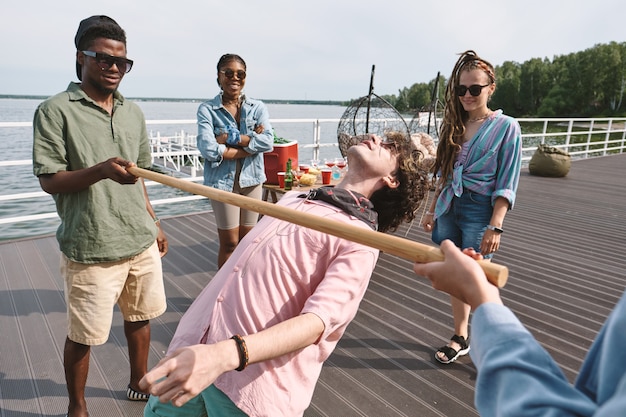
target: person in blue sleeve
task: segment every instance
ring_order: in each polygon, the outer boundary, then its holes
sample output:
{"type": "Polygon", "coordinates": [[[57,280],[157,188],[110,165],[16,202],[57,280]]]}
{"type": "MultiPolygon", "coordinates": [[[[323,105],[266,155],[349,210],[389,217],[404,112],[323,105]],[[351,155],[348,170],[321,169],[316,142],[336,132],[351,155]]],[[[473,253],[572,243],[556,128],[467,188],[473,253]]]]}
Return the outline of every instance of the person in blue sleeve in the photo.
{"type": "MultiPolygon", "coordinates": [[[[234,54],[225,54],[219,60],[217,66],[217,82],[221,89],[220,93],[215,97],[202,103],[197,112],[198,133],[197,146],[204,159],[204,185],[258,199],[262,199],[262,185],[266,180],[263,153],[273,149],[273,132],[270,124],[268,110],[262,101],[249,98],[243,94],[247,72],[246,62],[239,56],[234,54]]],[[[214,200],[211,201],[218,229],[219,244],[218,257],[218,267],[222,266],[230,256],[239,242],[258,221],[258,213],[214,200]]]]}
{"type": "Polygon", "coordinates": [[[610,417],[626,415],[626,352],[623,348],[626,344],[626,290],[604,324],[589,350],[574,384],[570,384],[556,363],[532,336],[510,309],[504,306],[498,289],[489,283],[478,263],[471,260],[482,258],[472,249],[464,250],[465,254],[447,239],[440,245],[446,260],[427,264],[414,263],[414,272],[429,279],[435,289],[443,291],[468,304],[473,312],[472,320],[473,348],[470,355],[478,371],[476,383],[475,404],[481,417],[512,416],[581,416],[610,417]]]}
{"type": "MultiPolygon", "coordinates": [[[[490,110],[488,103],[496,88],[496,77],[493,65],[470,50],[461,54],[453,70],[446,87],[445,97],[446,105],[439,138],[436,159],[431,171],[437,180],[435,195],[422,221],[423,230],[432,233],[432,241],[438,245],[445,239],[450,239],[460,248],[472,247],[486,259],[491,259],[499,248],[505,215],[514,207],[521,166],[521,130],[518,122],[500,110],[490,110]]],[[[469,352],[469,306],[452,297],[451,302],[454,325],[454,333],[448,344],[439,348],[435,354],[435,359],[444,364],[449,364],[469,352]]]]}

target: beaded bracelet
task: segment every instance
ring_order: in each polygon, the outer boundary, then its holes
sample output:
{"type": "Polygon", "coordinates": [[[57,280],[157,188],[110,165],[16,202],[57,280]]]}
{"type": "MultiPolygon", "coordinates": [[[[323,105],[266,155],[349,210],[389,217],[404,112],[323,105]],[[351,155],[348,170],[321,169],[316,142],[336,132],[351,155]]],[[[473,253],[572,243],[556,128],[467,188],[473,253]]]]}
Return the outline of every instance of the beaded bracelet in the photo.
{"type": "Polygon", "coordinates": [[[426,210],[425,215],[432,216],[434,215],[434,212],[428,211],[427,212],[426,210]]]}
{"type": "Polygon", "coordinates": [[[236,341],[238,350],[240,362],[239,366],[234,370],[239,371],[243,371],[247,367],[249,360],[247,347],[244,339],[239,335],[235,335],[230,338],[236,341]]]}

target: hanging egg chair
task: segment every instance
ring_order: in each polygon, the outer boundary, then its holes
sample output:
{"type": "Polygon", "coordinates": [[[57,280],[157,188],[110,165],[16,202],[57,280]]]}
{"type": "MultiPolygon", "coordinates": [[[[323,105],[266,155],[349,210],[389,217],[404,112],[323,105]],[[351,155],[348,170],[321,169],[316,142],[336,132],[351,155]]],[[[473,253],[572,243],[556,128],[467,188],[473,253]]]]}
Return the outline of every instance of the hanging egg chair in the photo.
{"type": "Polygon", "coordinates": [[[394,131],[402,132],[408,138],[410,135],[409,127],[400,113],[387,101],[373,92],[373,83],[375,68],[373,64],[371,72],[370,85],[368,95],[355,100],[345,111],[341,117],[337,130],[339,148],[343,157],[346,157],[348,148],[360,142],[363,137],[369,134],[375,134],[383,138],[387,132],[394,131]]]}
{"type": "Polygon", "coordinates": [[[422,133],[428,134],[436,140],[438,139],[439,123],[443,116],[443,103],[439,100],[438,93],[439,93],[438,88],[440,76],[440,73],[438,72],[432,92],[431,97],[431,102],[417,110],[409,124],[409,130],[411,134],[422,133]]]}

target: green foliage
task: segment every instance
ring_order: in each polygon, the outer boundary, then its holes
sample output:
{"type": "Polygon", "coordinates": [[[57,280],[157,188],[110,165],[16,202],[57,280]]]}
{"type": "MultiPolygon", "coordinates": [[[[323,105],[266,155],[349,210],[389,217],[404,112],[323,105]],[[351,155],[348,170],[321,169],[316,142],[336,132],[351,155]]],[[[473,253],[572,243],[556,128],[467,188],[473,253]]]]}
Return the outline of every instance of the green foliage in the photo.
{"type": "MultiPolygon", "coordinates": [[[[612,42],[608,44],[599,44],[583,51],[554,57],[551,62],[548,58],[533,58],[521,64],[509,60],[496,68],[497,87],[489,107],[503,109],[507,114],[517,117],[568,117],[621,116],[626,115],[626,106],[624,94],[626,90],[626,42],[612,42]]],[[[401,113],[414,112],[428,107],[437,98],[442,99],[447,79],[440,75],[438,89],[433,97],[433,90],[436,78],[426,83],[417,83],[399,90],[397,95],[383,96],[401,113]]]]}
{"type": "Polygon", "coordinates": [[[495,108],[500,108],[508,114],[514,114],[519,112],[521,108],[518,92],[520,91],[520,78],[521,70],[520,66],[513,62],[507,61],[500,67],[496,69],[497,79],[497,88],[492,98],[492,102],[490,105],[495,108]]]}
{"type": "Polygon", "coordinates": [[[291,142],[292,141],[281,137],[279,137],[277,136],[275,130],[273,133],[274,140],[273,141],[274,144],[286,144],[291,142]]]}

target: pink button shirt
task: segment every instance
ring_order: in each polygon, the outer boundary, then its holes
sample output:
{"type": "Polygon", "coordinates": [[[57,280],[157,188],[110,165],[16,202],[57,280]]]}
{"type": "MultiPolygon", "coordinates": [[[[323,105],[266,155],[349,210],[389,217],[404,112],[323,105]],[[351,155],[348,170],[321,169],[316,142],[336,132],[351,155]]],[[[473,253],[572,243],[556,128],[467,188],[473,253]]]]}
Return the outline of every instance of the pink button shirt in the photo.
{"type": "MultiPolygon", "coordinates": [[[[189,308],[181,320],[167,353],[183,346],[199,344],[206,335],[206,344],[228,339],[235,334],[252,334],[303,313],[314,313],[325,323],[325,330],[318,342],[299,351],[272,360],[250,365],[242,372],[228,372],[219,377],[215,383],[238,407],[251,416],[301,416],[310,403],[323,363],[329,356],[357,311],[365,292],[378,257],[378,250],[267,216],[264,216],[239,245],[228,261],[217,273],[189,308]]],[[[366,224],[335,207],[319,201],[308,201],[296,197],[301,193],[296,191],[286,194],[277,204],[369,229],[366,224]]]]}

